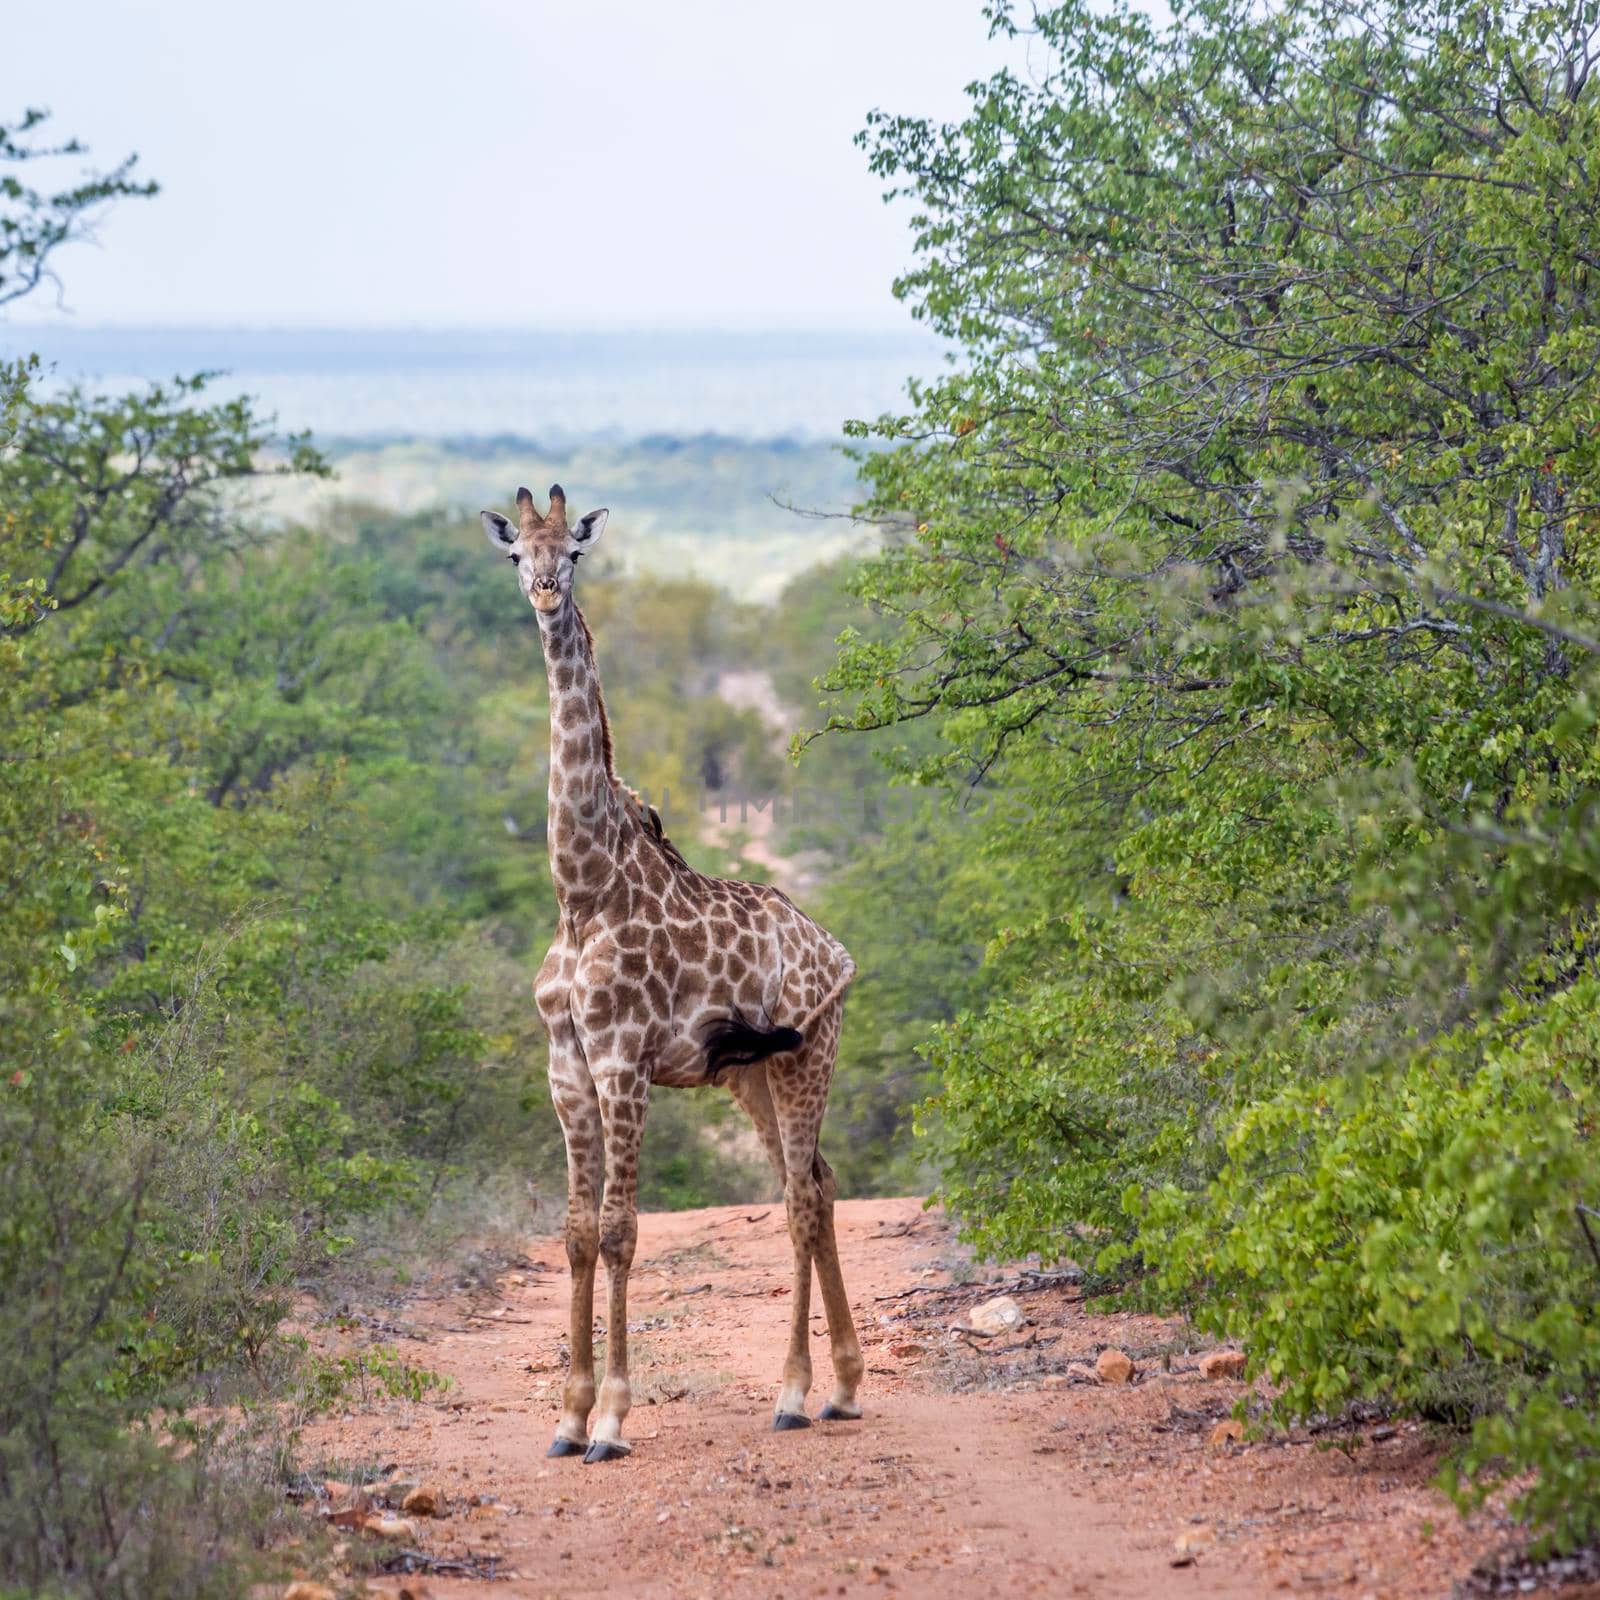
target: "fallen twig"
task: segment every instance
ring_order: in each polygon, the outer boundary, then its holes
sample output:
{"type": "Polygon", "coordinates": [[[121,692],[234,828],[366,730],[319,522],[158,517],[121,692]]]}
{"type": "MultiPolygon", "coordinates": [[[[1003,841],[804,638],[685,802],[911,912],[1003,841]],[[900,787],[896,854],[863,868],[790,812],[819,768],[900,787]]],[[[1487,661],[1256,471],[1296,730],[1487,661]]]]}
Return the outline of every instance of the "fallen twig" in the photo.
{"type": "Polygon", "coordinates": [[[1005,1282],[934,1285],[921,1285],[875,1297],[876,1302],[883,1303],[907,1299],[922,1294],[992,1298],[1004,1294],[1031,1293],[1059,1285],[1080,1284],[1083,1276],[1081,1270],[1073,1268],[1049,1273],[1031,1269],[1025,1270],[1018,1278],[1005,1282]]]}
{"type": "Polygon", "coordinates": [[[437,1575],[449,1575],[493,1582],[500,1577],[500,1557],[491,1554],[478,1561],[470,1557],[456,1558],[434,1556],[422,1551],[406,1548],[378,1563],[382,1570],[388,1573],[402,1572],[407,1574],[421,1572],[437,1575]]]}
{"type": "Polygon", "coordinates": [[[414,1324],[403,1324],[384,1319],[368,1313],[342,1309],[327,1314],[319,1320],[323,1323],[331,1323],[346,1329],[359,1328],[368,1333],[419,1342],[427,1342],[431,1336],[427,1331],[414,1324]]]}
{"type": "Polygon", "coordinates": [[[953,1285],[923,1285],[874,1297],[880,1303],[906,1299],[919,1294],[941,1294],[958,1292],[969,1286],[953,1285]]]}
{"type": "Polygon", "coordinates": [[[918,1218],[879,1229],[871,1238],[875,1240],[886,1240],[903,1238],[911,1236],[922,1223],[922,1219],[918,1218]]]}
{"type": "MultiPolygon", "coordinates": [[[[968,1346],[973,1350],[986,1356],[997,1356],[1029,1350],[1059,1342],[1060,1334],[1041,1338],[1035,1330],[1025,1339],[1006,1346],[968,1346]]],[[[972,1337],[993,1338],[997,1335],[982,1333],[978,1330],[959,1330],[962,1335],[972,1337]]]]}

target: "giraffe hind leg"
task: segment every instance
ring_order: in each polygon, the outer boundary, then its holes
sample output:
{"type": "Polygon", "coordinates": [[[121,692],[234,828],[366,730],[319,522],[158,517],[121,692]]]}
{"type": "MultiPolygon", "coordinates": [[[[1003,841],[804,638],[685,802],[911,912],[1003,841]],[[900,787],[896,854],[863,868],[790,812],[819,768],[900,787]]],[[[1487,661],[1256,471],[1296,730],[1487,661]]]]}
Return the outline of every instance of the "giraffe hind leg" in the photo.
{"type": "Polygon", "coordinates": [[[857,1391],[864,1366],[839,1263],[834,1221],[837,1188],[832,1170],[819,1153],[818,1138],[836,1056],[843,1001],[830,1005],[813,1023],[804,1048],[767,1063],[767,1085],[783,1159],[785,1200],[796,1258],[790,1342],[775,1413],[775,1427],[781,1430],[806,1425],[805,1398],[811,1382],[809,1338],[811,1272],[814,1265],[827,1317],[835,1385],[822,1416],[833,1421],[860,1417],[857,1391]]]}
{"type": "MultiPolygon", "coordinates": [[[[793,1287],[794,1320],[791,1326],[791,1345],[785,1368],[784,1382],[774,1414],[774,1430],[781,1431],[807,1427],[811,1421],[804,1411],[804,1394],[810,1383],[809,1351],[803,1351],[800,1364],[795,1357],[796,1328],[800,1329],[799,1339],[808,1339],[810,1275],[809,1256],[803,1258],[796,1242],[795,1281],[793,1287]]],[[[788,1202],[785,1155],[779,1115],[769,1084],[769,1063],[763,1062],[736,1071],[727,1078],[734,1099],[744,1109],[761,1139],[777,1180],[788,1202]]],[[[791,1237],[794,1238],[794,1209],[789,1207],[791,1237]]]]}
{"type": "Polygon", "coordinates": [[[760,1138],[780,1189],[785,1180],[785,1165],[778,1121],[769,1086],[767,1064],[762,1062],[729,1074],[726,1080],[734,1099],[746,1113],[760,1138]]]}
{"type": "Polygon", "coordinates": [[[853,1322],[839,1260],[834,1223],[834,1206],[838,1187],[832,1170],[819,1151],[816,1157],[816,1177],[823,1196],[821,1230],[815,1260],[828,1323],[835,1384],[831,1397],[819,1413],[820,1420],[859,1420],[862,1414],[856,1394],[864,1369],[864,1363],[853,1322]]]}

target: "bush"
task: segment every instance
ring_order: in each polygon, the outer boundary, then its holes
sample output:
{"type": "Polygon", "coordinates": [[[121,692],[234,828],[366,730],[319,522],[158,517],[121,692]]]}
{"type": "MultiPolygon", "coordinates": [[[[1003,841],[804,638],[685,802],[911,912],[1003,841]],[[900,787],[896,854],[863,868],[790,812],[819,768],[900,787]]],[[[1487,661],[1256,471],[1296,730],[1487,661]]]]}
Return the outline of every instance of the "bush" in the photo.
{"type": "Polygon", "coordinates": [[[1589,1217],[1596,1195],[1592,1140],[1600,1088],[1600,980],[1590,973],[1559,995],[1554,1006],[1513,1006],[1493,1023],[1438,1040],[1397,1072],[1295,1085],[1247,1110],[1230,1130],[1221,1171],[1200,1197],[1170,1181],[1153,1194],[1131,1186],[1123,1198],[1140,1225],[1140,1243],[1167,1289],[1194,1298],[1201,1325],[1250,1344],[1253,1363],[1277,1385],[1275,1405],[1284,1417],[1336,1414],[1354,1400],[1377,1400],[1473,1428],[1473,1440],[1449,1479],[1463,1502],[1482,1496],[1498,1479],[1535,1470],[1515,1506],[1563,1546],[1591,1539],[1600,1474],[1600,1240],[1589,1217]]]}
{"type": "Polygon", "coordinates": [[[283,1492],[281,1443],[268,1432],[178,1427],[175,1440],[119,1425],[110,1412],[87,1408],[73,1417],[59,1416],[47,1434],[28,1426],[0,1437],[0,1512],[7,1518],[0,1544],[0,1594],[20,1600],[47,1600],[86,1595],[98,1600],[236,1600],[259,1591],[258,1580],[271,1570],[265,1547],[289,1531],[283,1492]]]}

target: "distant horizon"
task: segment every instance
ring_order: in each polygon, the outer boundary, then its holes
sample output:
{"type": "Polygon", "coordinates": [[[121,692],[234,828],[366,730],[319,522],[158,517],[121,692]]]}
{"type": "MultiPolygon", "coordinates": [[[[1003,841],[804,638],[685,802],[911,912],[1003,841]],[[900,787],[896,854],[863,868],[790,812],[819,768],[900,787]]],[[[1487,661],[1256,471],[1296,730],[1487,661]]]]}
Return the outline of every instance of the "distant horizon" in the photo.
{"type": "Polygon", "coordinates": [[[217,374],[212,394],[250,394],[263,412],[329,440],[491,440],[521,438],[574,443],[587,439],[724,438],[749,441],[838,439],[847,420],[905,410],[907,382],[942,371],[948,347],[922,324],[897,329],[650,326],[641,329],[556,327],[225,327],[207,324],[86,324],[59,320],[47,323],[0,322],[0,355],[38,354],[46,391],[78,386],[108,394],[199,372],[217,374]]]}
{"type": "Polygon", "coordinates": [[[40,312],[33,307],[0,313],[0,339],[12,330],[48,330],[131,333],[323,333],[472,335],[477,334],[549,335],[558,337],[607,336],[801,336],[814,333],[931,340],[939,337],[895,303],[893,316],[863,312],[785,320],[782,316],[716,319],[657,317],[645,319],[534,321],[397,321],[250,319],[223,321],[210,318],[171,320],[156,318],[97,318],[66,311],[40,312]]]}

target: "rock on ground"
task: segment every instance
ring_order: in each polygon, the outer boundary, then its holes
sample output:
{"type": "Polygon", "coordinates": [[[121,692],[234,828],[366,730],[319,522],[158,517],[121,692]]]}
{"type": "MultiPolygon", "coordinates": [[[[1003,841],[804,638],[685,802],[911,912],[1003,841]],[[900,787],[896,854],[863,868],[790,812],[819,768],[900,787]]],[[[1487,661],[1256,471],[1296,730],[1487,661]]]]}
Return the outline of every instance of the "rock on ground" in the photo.
{"type": "Polygon", "coordinates": [[[1016,1300],[1009,1296],[998,1296],[974,1308],[970,1315],[968,1324],[972,1331],[994,1335],[1010,1331],[1020,1326],[1025,1319],[1022,1309],[1016,1300]]]}
{"type": "Polygon", "coordinates": [[[1131,1381],[1134,1371],[1134,1364],[1124,1352],[1109,1347],[1101,1353],[1095,1364],[1095,1370],[1098,1380],[1105,1384],[1125,1384],[1131,1381]]]}
{"type": "Polygon", "coordinates": [[[1243,1352],[1232,1350],[1220,1350],[1206,1353],[1199,1361],[1199,1371],[1202,1377],[1209,1380],[1241,1378],[1244,1374],[1247,1359],[1243,1352]]]}
{"type": "Polygon", "coordinates": [[[415,1529],[410,1521],[400,1518],[374,1516],[369,1518],[361,1525],[361,1531],[371,1536],[399,1541],[411,1541],[415,1535],[415,1529]]]}
{"type": "Polygon", "coordinates": [[[433,1485],[424,1483],[412,1488],[405,1494],[401,1503],[401,1510],[408,1515],[430,1517],[438,1515],[440,1507],[440,1493],[433,1485]]]}

